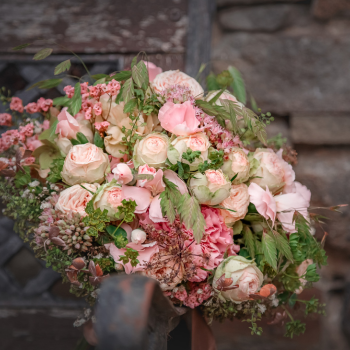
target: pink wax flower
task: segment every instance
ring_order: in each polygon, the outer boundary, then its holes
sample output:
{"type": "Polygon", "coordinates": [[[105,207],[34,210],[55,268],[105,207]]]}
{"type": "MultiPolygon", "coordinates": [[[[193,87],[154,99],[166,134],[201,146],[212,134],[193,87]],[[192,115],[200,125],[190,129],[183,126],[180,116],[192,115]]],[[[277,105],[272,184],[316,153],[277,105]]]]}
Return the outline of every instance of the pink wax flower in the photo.
{"type": "Polygon", "coordinates": [[[105,121],[99,123],[98,122],[94,123],[95,128],[100,132],[105,132],[108,128],[110,124],[109,122],[105,121]]]}
{"type": "Polygon", "coordinates": [[[162,68],[158,67],[153,63],[152,62],[144,61],[145,64],[147,68],[149,76],[149,81],[152,82],[154,81],[155,77],[159,74],[163,72],[162,68]]]}
{"type": "Polygon", "coordinates": [[[81,89],[81,93],[82,95],[87,93],[88,91],[88,85],[89,83],[87,82],[82,83],[80,85],[81,89]]]}
{"type": "Polygon", "coordinates": [[[161,123],[161,126],[166,130],[178,136],[187,136],[198,132],[204,130],[199,128],[200,123],[196,117],[195,110],[193,106],[189,100],[181,104],[175,104],[169,100],[163,105],[159,111],[158,117],[161,123]]]}
{"type": "Polygon", "coordinates": [[[42,97],[38,99],[37,104],[38,108],[45,112],[47,112],[52,105],[53,101],[50,99],[46,99],[42,97]]]}
{"type": "Polygon", "coordinates": [[[31,114],[39,112],[39,108],[37,104],[35,102],[31,102],[33,103],[30,103],[23,108],[25,108],[27,113],[31,114]]]}
{"type": "Polygon", "coordinates": [[[90,120],[92,116],[92,109],[90,106],[85,112],[85,119],[90,120]]]}
{"type": "Polygon", "coordinates": [[[95,115],[101,115],[102,113],[102,106],[101,102],[99,102],[95,104],[93,108],[95,115]]]}
{"type": "Polygon", "coordinates": [[[6,113],[1,113],[0,116],[0,125],[3,126],[11,126],[12,118],[12,116],[10,114],[6,113]]]}
{"type": "Polygon", "coordinates": [[[23,113],[24,109],[23,104],[21,99],[17,97],[12,97],[10,105],[10,109],[16,111],[20,112],[18,113],[23,113]]]}
{"type": "Polygon", "coordinates": [[[74,87],[73,87],[69,85],[68,85],[63,88],[65,89],[63,89],[66,94],[68,98],[72,98],[74,94],[74,87]]]}

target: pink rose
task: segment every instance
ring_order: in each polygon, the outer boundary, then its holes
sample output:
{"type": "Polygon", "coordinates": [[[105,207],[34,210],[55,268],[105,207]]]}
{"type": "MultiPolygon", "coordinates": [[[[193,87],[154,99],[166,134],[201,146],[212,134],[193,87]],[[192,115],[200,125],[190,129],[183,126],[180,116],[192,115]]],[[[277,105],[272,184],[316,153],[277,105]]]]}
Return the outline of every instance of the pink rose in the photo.
{"type": "Polygon", "coordinates": [[[248,189],[248,192],[250,196],[250,200],[255,206],[259,214],[261,214],[266,220],[271,219],[274,223],[276,216],[276,203],[271,193],[267,186],[265,191],[258,185],[254,183],[251,183],[248,189]]]}
{"type": "Polygon", "coordinates": [[[221,213],[225,220],[225,224],[231,224],[235,222],[244,218],[248,211],[248,208],[250,201],[248,190],[248,187],[244,184],[237,185],[232,185],[230,192],[230,196],[223,201],[220,205],[224,207],[234,211],[225,210],[221,210],[221,213]]]}
{"type": "Polygon", "coordinates": [[[105,180],[105,175],[109,169],[109,162],[108,155],[104,153],[102,149],[92,144],[88,143],[86,144],[76,145],[71,148],[65,160],[62,172],[61,173],[62,178],[68,185],[73,185],[85,182],[89,183],[93,183],[95,182],[100,183],[105,180]]]}
{"type": "Polygon", "coordinates": [[[86,206],[88,202],[92,199],[92,194],[88,191],[96,192],[98,185],[96,184],[91,184],[83,183],[82,185],[89,190],[84,190],[80,185],[75,185],[64,190],[60,194],[57,202],[55,208],[63,213],[69,214],[70,212],[75,213],[79,213],[82,217],[87,215],[85,211],[86,206]]]}
{"type": "Polygon", "coordinates": [[[257,149],[254,153],[254,158],[258,160],[260,163],[258,168],[254,175],[260,177],[252,179],[252,183],[253,182],[264,188],[268,186],[270,191],[274,194],[282,190],[285,185],[290,186],[293,182],[295,178],[295,174],[293,170],[291,165],[284,161],[280,155],[275,153],[270,149],[257,149]]]}
{"type": "Polygon", "coordinates": [[[245,182],[249,179],[250,163],[246,154],[243,149],[237,147],[233,147],[228,155],[228,159],[225,160],[223,165],[221,168],[226,175],[231,179],[236,175],[237,175],[232,184],[239,184],[245,182]]]}
{"type": "Polygon", "coordinates": [[[3,126],[11,126],[12,118],[12,116],[10,114],[6,113],[1,113],[0,116],[0,125],[3,126]]]}
{"type": "Polygon", "coordinates": [[[152,85],[155,91],[159,93],[166,89],[170,88],[174,85],[181,85],[189,88],[193,96],[196,97],[203,95],[204,91],[200,84],[193,78],[182,72],[178,70],[168,71],[158,74],[153,81],[152,85]]]}
{"type": "Polygon", "coordinates": [[[59,122],[57,125],[55,133],[58,134],[62,137],[65,137],[69,139],[75,138],[77,133],[80,129],[80,126],[78,122],[73,116],[69,114],[66,107],[64,107],[58,116],[57,118],[59,122]]]}
{"type": "Polygon", "coordinates": [[[39,108],[37,104],[35,102],[31,102],[33,103],[30,103],[23,108],[25,108],[27,113],[32,114],[39,112],[39,108]]]}
{"type": "Polygon", "coordinates": [[[149,76],[149,81],[152,82],[153,82],[155,78],[158,74],[162,73],[162,68],[156,66],[154,63],[145,61],[144,62],[147,68],[149,76]]]}
{"type": "Polygon", "coordinates": [[[104,184],[97,195],[94,200],[94,209],[100,208],[102,212],[106,209],[108,212],[108,216],[115,219],[115,215],[118,211],[118,207],[122,204],[123,197],[122,192],[122,188],[119,186],[115,186],[108,184],[104,184]]]}
{"type": "Polygon", "coordinates": [[[16,111],[20,112],[18,113],[23,113],[24,109],[21,98],[16,97],[12,97],[10,105],[10,109],[16,111]]]}
{"type": "Polygon", "coordinates": [[[112,171],[113,175],[114,173],[114,178],[116,179],[119,184],[126,184],[133,180],[133,175],[131,170],[126,163],[119,163],[112,171]]]}
{"type": "MultiPolygon", "coordinates": [[[[157,171],[155,168],[151,167],[150,168],[148,164],[144,164],[138,168],[138,174],[144,174],[155,175],[157,171]]],[[[137,182],[137,186],[140,187],[144,187],[148,180],[146,179],[142,180],[138,180],[137,182]]]]}
{"type": "Polygon", "coordinates": [[[169,100],[160,108],[158,117],[160,121],[162,127],[166,130],[178,136],[186,136],[202,131],[202,129],[198,128],[200,123],[196,116],[195,110],[193,106],[189,100],[181,104],[175,104],[169,100]]]}
{"type": "Polygon", "coordinates": [[[43,143],[39,140],[37,135],[30,137],[26,139],[26,144],[27,148],[33,151],[37,148],[43,145],[43,143]]]}

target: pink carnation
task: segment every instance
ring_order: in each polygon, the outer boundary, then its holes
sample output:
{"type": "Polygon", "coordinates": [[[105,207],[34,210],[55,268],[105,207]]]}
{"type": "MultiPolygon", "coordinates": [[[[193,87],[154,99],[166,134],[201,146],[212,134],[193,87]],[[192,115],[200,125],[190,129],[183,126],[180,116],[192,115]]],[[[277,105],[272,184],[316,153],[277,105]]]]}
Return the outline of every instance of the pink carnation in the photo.
{"type": "Polygon", "coordinates": [[[10,109],[16,111],[20,112],[18,113],[23,113],[24,109],[23,104],[21,99],[17,97],[12,97],[10,105],[10,109]]]}
{"type": "Polygon", "coordinates": [[[37,101],[37,104],[38,108],[45,112],[47,112],[52,105],[53,101],[50,99],[46,99],[42,97],[37,101]]]}
{"type": "Polygon", "coordinates": [[[28,124],[24,126],[20,126],[19,128],[19,132],[25,136],[27,137],[31,137],[33,135],[34,129],[34,125],[31,123],[28,124]]]}
{"type": "Polygon", "coordinates": [[[191,283],[189,284],[191,289],[189,293],[188,292],[188,296],[184,301],[184,305],[185,305],[193,309],[197,307],[203,303],[206,300],[211,297],[212,293],[212,289],[210,285],[207,283],[201,283],[199,284],[191,283]]]}
{"type": "Polygon", "coordinates": [[[0,116],[0,125],[3,126],[11,126],[12,116],[10,114],[6,113],[1,113],[0,116]]]}
{"type": "Polygon", "coordinates": [[[39,108],[37,104],[35,102],[31,102],[33,103],[30,103],[23,108],[25,108],[27,113],[31,114],[39,112],[39,108]]]}

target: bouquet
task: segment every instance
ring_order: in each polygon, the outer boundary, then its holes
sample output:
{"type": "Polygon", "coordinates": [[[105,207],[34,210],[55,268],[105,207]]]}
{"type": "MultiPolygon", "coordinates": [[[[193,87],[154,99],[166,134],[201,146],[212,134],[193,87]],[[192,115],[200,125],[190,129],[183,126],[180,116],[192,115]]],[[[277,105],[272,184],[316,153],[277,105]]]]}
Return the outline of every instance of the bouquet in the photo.
{"type": "MultiPolygon", "coordinates": [[[[323,313],[322,306],[317,299],[305,300],[299,298],[300,293],[319,279],[316,269],[327,263],[323,243],[315,239],[313,226],[321,221],[320,216],[309,212],[311,192],[295,179],[296,152],[284,145],[281,136],[267,140],[265,128],[273,119],[270,113],[262,114],[252,98],[252,110],[246,107],[246,93],[240,73],[233,66],[218,75],[211,73],[207,78],[207,91],[193,78],[178,70],[164,72],[153,64],[136,58],[131,62],[131,70],[88,76],[89,81],[80,80],[73,86],[63,87],[66,95],[53,100],[42,98],[25,106],[18,97],[11,97],[3,87],[1,99],[5,105],[9,103],[9,113],[0,114],[0,124],[9,128],[0,138],[0,188],[5,214],[16,221],[15,228],[24,239],[29,241],[36,254],[71,284],[71,292],[93,304],[97,299],[101,282],[113,273],[140,274],[156,279],[165,295],[174,305],[200,309],[207,319],[239,318],[250,322],[252,334],[262,334],[257,322],[265,315],[273,324],[288,319],[285,335],[292,337],[305,331],[305,324],[291,316],[292,309],[299,305],[305,314],[323,313]]],[[[51,88],[61,83],[62,79],[56,78],[34,84],[40,88],[51,88]]],[[[55,74],[63,74],[71,65],[69,59],[56,67],[55,74]]],[[[36,54],[35,59],[45,58],[51,53],[49,48],[36,54]]]]}

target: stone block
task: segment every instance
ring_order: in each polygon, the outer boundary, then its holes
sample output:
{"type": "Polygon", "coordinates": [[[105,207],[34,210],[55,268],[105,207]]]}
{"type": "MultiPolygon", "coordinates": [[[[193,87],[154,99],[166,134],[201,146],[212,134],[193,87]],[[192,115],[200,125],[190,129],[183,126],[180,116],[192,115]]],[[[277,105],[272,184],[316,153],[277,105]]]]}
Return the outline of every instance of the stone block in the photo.
{"type": "Polygon", "coordinates": [[[256,99],[259,106],[264,111],[269,111],[281,115],[286,115],[294,111],[316,112],[323,111],[350,111],[350,72],[349,68],[350,46],[350,21],[342,20],[332,20],[326,24],[310,20],[309,24],[302,26],[290,27],[285,30],[272,33],[237,32],[224,34],[222,40],[212,50],[213,69],[218,72],[224,69],[229,65],[235,66],[242,72],[248,88],[256,99]]]}
{"type": "Polygon", "coordinates": [[[348,0],[315,0],[313,1],[312,10],[312,14],[317,18],[325,20],[341,14],[342,15],[350,15],[350,1],[348,0]]]}
{"type": "Polygon", "coordinates": [[[291,135],[293,143],[324,145],[328,145],[350,144],[350,114],[328,113],[327,114],[321,113],[316,114],[304,113],[292,113],[290,119],[291,131],[291,135]]]}
{"type": "Polygon", "coordinates": [[[219,7],[224,6],[243,5],[254,5],[258,4],[275,3],[292,3],[301,2],[305,0],[217,0],[217,6],[219,7]]]}
{"type": "Polygon", "coordinates": [[[296,23],[301,18],[308,17],[308,11],[304,11],[309,7],[304,5],[282,4],[269,4],[264,5],[241,7],[235,7],[219,11],[219,19],[222,26],[225,30],[246,31],[272,32],[289,26],[296,23]]]}

